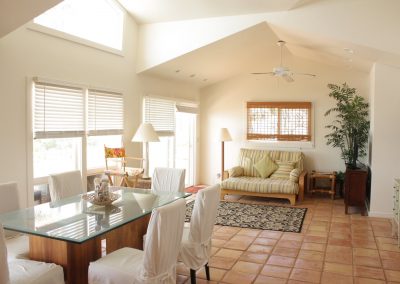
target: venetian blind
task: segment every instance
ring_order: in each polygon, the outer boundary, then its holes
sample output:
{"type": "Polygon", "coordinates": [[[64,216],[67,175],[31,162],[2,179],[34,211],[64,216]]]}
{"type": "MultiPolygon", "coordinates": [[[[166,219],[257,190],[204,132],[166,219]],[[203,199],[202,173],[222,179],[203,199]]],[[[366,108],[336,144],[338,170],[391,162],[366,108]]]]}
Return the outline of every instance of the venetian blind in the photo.
{"type": "Polygon", "coordinates": [[[35,139],[46,138],[76,137],[84,135],[84,99],[83,90],[79,88],[58,85],[39,82],[36,82],[34,86],[34,97],[33,130],[35,139]]]}
{"type": "Polygon", "coordinates": [[[175,102],[173,101],[158,98],[148,97],[144,97],[144,121],[147,123],[151,123],[159,136],[173,136],[175,132],[175,102]]]}
{"type": "Polygon", "coordinates": [[[89,89],[88,92],[88,135],[117,135],[123,133],[123,98],[122,94],[89,89]]]}
{"type": "Polygon", "coordinates": [[[247,102],[247,140],[264,140],[287,141],[311,141],[311,102],[247,102]]]}

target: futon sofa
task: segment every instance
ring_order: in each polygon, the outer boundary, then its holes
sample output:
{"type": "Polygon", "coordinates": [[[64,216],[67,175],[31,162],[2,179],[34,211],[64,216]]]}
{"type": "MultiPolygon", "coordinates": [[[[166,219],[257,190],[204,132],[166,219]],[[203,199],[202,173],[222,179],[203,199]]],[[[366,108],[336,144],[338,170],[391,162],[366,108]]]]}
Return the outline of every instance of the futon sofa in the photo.
{"type": "Polygon", "coordinates": [[[304,155],[302,152],[261,150],[257,149],[244,149],[240,149],[239,165],[224,172],[221,184],[221,200],[224,200],[225,195],[229,194],[246,195],[264,197],[284,198],[289,200],[291,205],[296,205],[296,196],[298,201],[302,201],[304,197],[304,190],[306,186],[307,177],[307,173],[303,168],[304,155]],[[266,160],[269,164],[269,168],[264,165],[266,160]]]}

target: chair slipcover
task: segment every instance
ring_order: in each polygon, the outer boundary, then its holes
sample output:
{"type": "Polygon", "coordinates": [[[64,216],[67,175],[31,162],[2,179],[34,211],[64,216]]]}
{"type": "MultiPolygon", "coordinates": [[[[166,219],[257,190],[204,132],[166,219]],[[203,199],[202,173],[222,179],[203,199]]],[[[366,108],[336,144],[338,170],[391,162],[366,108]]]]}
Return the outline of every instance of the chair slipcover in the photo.
{"type": "Polygon", "coordinates": [[[219,204],[220,189],[220,185],[214,185],[199,191],[197,194],[191,218],[189,233],[187,233],[188,228],[185,228],[182,241],[182,245],[179,257],[190,269],[197,270],[206,264],[207,264],[211,253],[211,238],[219,204]]]}
{"type": "Polygon", "coordinates": [[[155,192],[163,191],[170,192],[184,192],[185,186],[185,169],[167,168],[155,168],[152,179],[151,189],[155,192]]]}
{"type": "Polygon", "coordinates": [[[83,193],[84,192],[82,182],[81,174],[79,170],[73,171],[56,174],[49,175],[49,189],[50,193],[51,201],[56,201],[64,198],[83,193]]]}
{"type": "Polygon", "coordinates": [[[184,199],[179,199],[160,208],[153,209],[146,235],[147,235],[146,246],[144,251],[131,248],[123,248],[115,251],[96,261],[91,263],[89,267],[89,283],[96,284],[100,283],[111,284],[147,283],[148,284],[165,283],[176,284],[176,262],[181,243],[185,214],[185,203],[184,199]]]}
{"type": "MultiPolygon", "coordinates": [[[[18,258],[29,259],[29,241],[28,237],[17,232],[5,230],[6,243],[8,254],[8,259],[13,259],[18,258]]],[[[19,200],[18,188],[17,183],[13,182],[8,183],[0,184],[0,192],[1,196],[6,196],[7,198],[0,199],[0,213],[3,213],[20,209],[19,200]]]]}
{"type": "Polygon", "coordinates": [[[17,259],[7,261],[7,251],[5,243],[3,226],[0,223],[0,283],[11,284],[64,284],[64,279],[63,268],[59,265],[29,260],[17,259]]]}

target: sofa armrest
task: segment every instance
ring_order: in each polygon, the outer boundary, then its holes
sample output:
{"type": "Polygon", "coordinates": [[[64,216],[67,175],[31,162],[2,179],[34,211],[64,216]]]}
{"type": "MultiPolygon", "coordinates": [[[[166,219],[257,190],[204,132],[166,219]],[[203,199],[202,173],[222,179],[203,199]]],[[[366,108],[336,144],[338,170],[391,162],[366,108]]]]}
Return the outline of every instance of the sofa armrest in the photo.
{"type": "Polygon", "coordinates": [[[299,188],[298,199],[299,201],[303,201],[304,197],[304,193],[306,188],[307,188],[307,171],[305,170],[303,170],[299,177],[299,188]]]}
{"type": "Polygon", "coordinates": [[[226,179],[229,178],[229,172],[228,171],[224,171],[222,176],[221,181],[226,179]]]}

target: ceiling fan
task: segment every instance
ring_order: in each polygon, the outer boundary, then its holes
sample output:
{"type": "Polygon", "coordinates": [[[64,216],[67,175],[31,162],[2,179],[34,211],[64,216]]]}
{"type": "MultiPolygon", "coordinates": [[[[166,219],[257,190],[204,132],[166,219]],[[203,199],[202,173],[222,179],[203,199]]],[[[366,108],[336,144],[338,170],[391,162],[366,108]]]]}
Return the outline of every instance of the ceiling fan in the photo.
{"type": "Polygon", "coordinates": [[[278,67],[274,67],[271,72],[258,72],[252,73],[250,74],[257,75],[265,75],[265,74],[274,76],[281,77],[287,81],[288,82],[294,82],[293,75],[303,75],[313,77],[317,76],[315,74],[305,73],[299,73],[291,71],[288,67],[284,67],[282,64],[282,58],[283,46],[287,43],[284,41],[280,40],[276,43],[280,48],[280,64],[278,67]]]}

